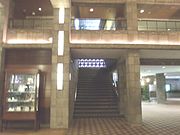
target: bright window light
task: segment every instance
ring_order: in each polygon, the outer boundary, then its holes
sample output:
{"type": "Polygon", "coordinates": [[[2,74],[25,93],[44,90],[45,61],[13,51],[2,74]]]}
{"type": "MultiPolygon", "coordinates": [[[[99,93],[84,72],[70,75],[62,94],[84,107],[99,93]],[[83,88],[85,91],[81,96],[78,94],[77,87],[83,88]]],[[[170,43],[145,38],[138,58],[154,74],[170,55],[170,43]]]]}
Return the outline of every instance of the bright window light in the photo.
{"type": "Polygon", "coordinates": [[[57,90],[62,90],[63,88],[63,63],[58,63],[57,66],[57,90]]]}
{"type": "Polygon", "coordinates": [[[105,59],[78,59],[79,68],[106,68],[106,64],[104,60],[105,59]]]}
{"type": "Polygon", "coordinates": [[[170,91],[171,89],[171,88],[170,84],[165,84],[165,88],[166,92],[170,91]]]}
{"type": "Polygon", "coordinates": [[[79,30],[80,29],[79,26],[79,19],[76,19],[74,20],[75,30],[79,30]]]}
{"type": "Polygon", "coordinates": [[[65,11],[64,7],[60,7],[59,10],[59,24],[64,24],[65,11]]]}
{"type": "Polygon", "coordinates": [[[81,29],[79,30],[100,30],[100,25],[101,19],[75,19],[75,20],[74,24],[75,22],[74,26],[75,24],[75,29],[77,30],[81,29]]]}
{"type": "Polygon", "coordinates": [[[58,36],[58,55],[61,55],[62,56],[64,52],[64,31],[59,31],[58,36]]]}

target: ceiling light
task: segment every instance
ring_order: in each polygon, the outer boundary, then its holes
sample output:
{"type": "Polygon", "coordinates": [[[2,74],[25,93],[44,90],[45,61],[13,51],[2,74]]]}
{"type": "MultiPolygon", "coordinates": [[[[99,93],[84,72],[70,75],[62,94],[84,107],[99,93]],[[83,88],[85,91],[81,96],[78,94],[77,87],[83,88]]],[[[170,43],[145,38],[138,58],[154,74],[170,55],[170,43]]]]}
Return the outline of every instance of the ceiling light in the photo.
{"type": "Polygon", "coordinates": [[[167,67],[163,66],[162,68],[165,69],[167,67]]]}
{"type": "Polygon", "coordinates": [[[35,14],[35,12],[32,12],[33,17],[35,14]]]}
{"type": "Polygon", "coordinates": [[[169,32],[171,29],[168,29],[169,32]]]}
{"type": "Polygon", "coordinates": [[[141,8],[140,13],[144,13],[145,11],[146,10],[142,9],[141,8]]]}
{"type": "Polygon", "coordinates": [[[38,8],[39,11],[42,11],[42,8],[38,8]]]}
{"type": "Polygon", "coordinates": [[[146,82],[149,83],[151,81],[150,78],[146,78],[146,82]]]}
{"type": "Polygon", "coordinates": [[[92,8],[90,8],[89,11],[92,12],[95,10],[92,8]]]}

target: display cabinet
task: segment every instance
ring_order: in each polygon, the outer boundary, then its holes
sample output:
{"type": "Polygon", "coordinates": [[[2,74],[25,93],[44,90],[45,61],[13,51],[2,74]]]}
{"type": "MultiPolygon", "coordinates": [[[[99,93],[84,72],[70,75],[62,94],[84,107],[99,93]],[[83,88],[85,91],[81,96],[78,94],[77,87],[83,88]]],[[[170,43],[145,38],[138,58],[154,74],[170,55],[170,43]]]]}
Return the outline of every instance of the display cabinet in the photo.
{"type": "Polygon", "coordinates": [[[12,121],[26,121],[30,120],[33,121],[34,127],[34,129],[37,129],[39,121],[38,119],[39,105],[39,96],[40,76],[40,72],[36,70],[23,70],[25,69],[17,70],[10,69],[5,71],[5,80],[3,101],[3,105],[2,124],[2,129],[6,128],[7,126],[7,122],[12,121]]]}

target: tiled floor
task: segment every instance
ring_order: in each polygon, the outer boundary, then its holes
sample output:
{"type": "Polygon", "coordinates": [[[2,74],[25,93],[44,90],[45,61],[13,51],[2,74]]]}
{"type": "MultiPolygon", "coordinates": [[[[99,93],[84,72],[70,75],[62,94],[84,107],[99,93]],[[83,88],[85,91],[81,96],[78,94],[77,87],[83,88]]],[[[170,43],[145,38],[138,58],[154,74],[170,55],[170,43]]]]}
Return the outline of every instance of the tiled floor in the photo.
{"type": "Polygon", "coordinates": [[[177,102],[170,101],[168,105],[158,105],[154,103],[148,104],[150,103],[143,103],[143,124],[140,126],[131,126],[122,118],[97,118],[77,119],[74,122],[74,123],[68,132],[68,135],[180,135],[180,104],[177,102]]]}
{"type": "Polygon", "coordinates": [[[1,133],[0,131],[0,135],[66,135],[67,131],[68,130],[59,129],[61,130],[47,129],[43,129],[36,131],[30,130],[26,131],[28,130],[7,130],[1,133]]]}
{"type": "Polygon", "coordinates": [[[158,105],[154,103],[149,104],[144,102],[143,107],[143,124],[140,126],[131,126],[122,118],[91,118],[75,119],[73,124],[71,128],[66,132],[66,130],[58,130],[42,129],[36,132],[30,131],[13,131],[9,130],[2,133],[0,133],[0,135],[180,135],[180,106],[179,102],[175,102],[171,101],[166,105],[158,105]]]}

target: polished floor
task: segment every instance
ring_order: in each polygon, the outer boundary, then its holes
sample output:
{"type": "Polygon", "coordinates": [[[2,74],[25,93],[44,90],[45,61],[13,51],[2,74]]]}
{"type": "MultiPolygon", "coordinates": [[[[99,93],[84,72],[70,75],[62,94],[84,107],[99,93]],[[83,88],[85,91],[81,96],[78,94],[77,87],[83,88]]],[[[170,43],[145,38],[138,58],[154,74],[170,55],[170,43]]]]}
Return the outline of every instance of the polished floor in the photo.
{"type": "Polygon", "coordinates": [[[0,133],[0,135],[180,135],[180,106],[179,102],[171,101],[164,105],[159,105],[155,103],[143,103],[142,108],[143,117],[143,121],[142,125],[138,126],[134,126],[130,125],[122,118],[89,118],[75,119],[74,122],[71,127],[68,131],[64,130],[58,130],[42,129],[36,132],[33,131],[9,130],[4,131],[6,132],[0,133]]]}

